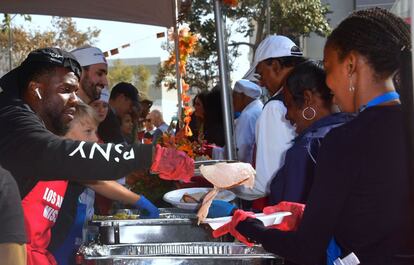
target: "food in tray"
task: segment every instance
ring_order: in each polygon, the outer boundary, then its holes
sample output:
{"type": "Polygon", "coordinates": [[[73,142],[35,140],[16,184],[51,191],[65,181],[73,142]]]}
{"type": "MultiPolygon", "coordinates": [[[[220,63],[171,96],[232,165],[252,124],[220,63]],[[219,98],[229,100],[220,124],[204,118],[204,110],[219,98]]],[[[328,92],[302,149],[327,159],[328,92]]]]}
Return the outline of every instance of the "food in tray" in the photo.
{"type": "Polygon", "coordinates": [[[139,215],[134,214],[120,213],[116,213],[118,214],[105,216],[101,215],[94,215],[93,218],[94,221],[98,221],[113,220],[130,220],[139,219],[139,215]]]}
{"type": "Polygon", "coordinates": [[[183,195],[180,201],[186,203],[200,203],[206,194],[206,192],[198,192],[196,193],[190,193],[192,194],[187,193],[183,194],[183,195]]]}

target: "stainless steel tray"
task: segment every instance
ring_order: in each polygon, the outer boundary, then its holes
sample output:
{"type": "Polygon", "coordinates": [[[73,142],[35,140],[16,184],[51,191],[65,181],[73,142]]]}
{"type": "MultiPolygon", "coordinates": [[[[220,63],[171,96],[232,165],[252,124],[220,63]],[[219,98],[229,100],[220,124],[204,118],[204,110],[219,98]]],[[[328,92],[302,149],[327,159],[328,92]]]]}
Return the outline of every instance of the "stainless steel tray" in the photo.
{"type": "Polygon", "coordinates": [[[177,224],[189,224],[193,223],[196,218],[197,220],[196,212],[177,208],[160,208],[160,218],[156,219],[140,219],[139,213],[135,210],[129,210],[134,218],[128,219],[115,219],[115,216],[112,215],[108,216],[100,216],[98,220],[93,220],[89,222],[90,225],[103,226],[116,226],[114,225],[123,226],[138,225],[142,225],[177,224]]]}
{"type": "Polygon", "coordinates": [[[219,238],[213,238],[209,227],[203,224],[198,227],[196,215],[197,214],[176,208],[164,208],[160,210],[160,219],[147,219],[125,220],[114,220],[110,219],[106,220],[90,221],[88,228],[88,235],[97,234],[93,236],[88,236],[88,238],[94,238],[99,242],[103,244],[122,244],[145,243],[163,243],[190,242],[229,241],[233,238],[226,236],[219,238]]]}
{"type": "Polygon", "coordinates": [[[91,245],[86,247],[82,247],[80,251],[89,265],[91,261],[99,261],[94,264],[284,264],[282,259],[267,252],[259,246],[255,246],[251,248],[239,243],[223,243],[201,242],[193,242],[189,243],[173,243],[117,245],[107,246],[91,245]],[[110,261],[113,263],[105,263],[105,261],[110,261]]]}

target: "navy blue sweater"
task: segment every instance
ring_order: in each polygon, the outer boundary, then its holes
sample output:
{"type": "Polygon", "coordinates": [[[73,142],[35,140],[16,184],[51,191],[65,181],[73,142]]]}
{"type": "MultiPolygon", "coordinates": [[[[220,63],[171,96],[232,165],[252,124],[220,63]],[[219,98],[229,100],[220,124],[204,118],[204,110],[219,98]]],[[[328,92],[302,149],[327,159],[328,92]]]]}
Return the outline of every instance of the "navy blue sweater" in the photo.
{"type": "Polygon", "coordinates": [[[331,129],[339,126],[351,120],[354,116],[344,113],[337,113],[323,118],[315,122],[298,135],[294,140],[293,146],[287,150],[284,164],[280,169],[272,180],[270,187],[270,194],[269,198],[271,206],[282,201],[286,201],[306,203],[309,192],[313,182],[315,165],[320,146],[324,137],[331,129]]]}

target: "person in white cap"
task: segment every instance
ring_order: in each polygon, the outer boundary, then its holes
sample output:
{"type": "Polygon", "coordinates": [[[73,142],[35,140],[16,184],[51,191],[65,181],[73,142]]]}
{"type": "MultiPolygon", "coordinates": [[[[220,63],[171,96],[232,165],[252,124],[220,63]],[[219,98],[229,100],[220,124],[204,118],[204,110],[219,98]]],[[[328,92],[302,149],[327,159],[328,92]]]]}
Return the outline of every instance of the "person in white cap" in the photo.
{"type": "Polygon", "coordinates": [[[237,157],[239,161],[253,164],[253,152],[255,141],[255,130],[256,122],[261,112],[262,112],[263,104],[260,99],[262,92],[261,87],[254,83],[248,80],[243,79],[236,82],[232,94],[234,112],[240,112],[240,114],[235,125],[235,133],[237,152],[237,157]]]}
{"type": "MultiPolygon", "coordinates": [[[[258,81],[260,85],[266,87],[269,93],[272,97],[266,102],[262,112],[259,117],[256,124],[256,156],[255,160],[256,170],[256,178],[254,188],[247,193],[244,193],[243,199],[248,200],[253,200],[265,197],[269,192],[269,187],[272,177],[284,163],[284,157],[287,150],[291,146],[295,133],[294,129],[285,118],[286,112],[286,108],[283,103],[283,98],[282,94],[283,84],[286,78],[296,65],[305,61],[301,51],[290,39],[284,36],[271,35],[264,39],[257,48],[251,69],[247,72],[244,78],[251,80],[258,81]]],[[[262,208],[259,204],[256,208],[262,208]]]]}
{"type": "Polygon", "coordinates": [[[109,105],[110,92],[109,91],[107,88],[103,88],[101,92],[100,98],[90,103],[89,105],[94,108],[97,114],[99,123],[103,122],[105,119],[108,113],[109,105]]]}
{"type": "Polygon", "coordinates": [[[104,55],[100,49],[96,47],[89,46],[86,46],[76,49],[71,52],[72,54],[80,64],[82,68],[82,73],[80,81],[80,88],[77,93],[77,95],[84,103],[89,104],[93,101],[99,99],[102,89],[108,85],[107,77],[108,69],[107,62],[104,55]]]}

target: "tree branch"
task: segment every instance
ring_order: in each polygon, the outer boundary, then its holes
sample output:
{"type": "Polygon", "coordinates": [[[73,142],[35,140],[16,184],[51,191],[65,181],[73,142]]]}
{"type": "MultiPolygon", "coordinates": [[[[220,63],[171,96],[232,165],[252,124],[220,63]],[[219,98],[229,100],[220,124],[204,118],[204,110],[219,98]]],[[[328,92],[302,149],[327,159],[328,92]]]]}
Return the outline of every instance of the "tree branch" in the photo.
{"type": "Polygon", "coordinates": [[[254,44],[247,42],[233,42],[227,45],[230,46],[235,46],[246,45],[253,49],[254,48],[254,44]]]}

